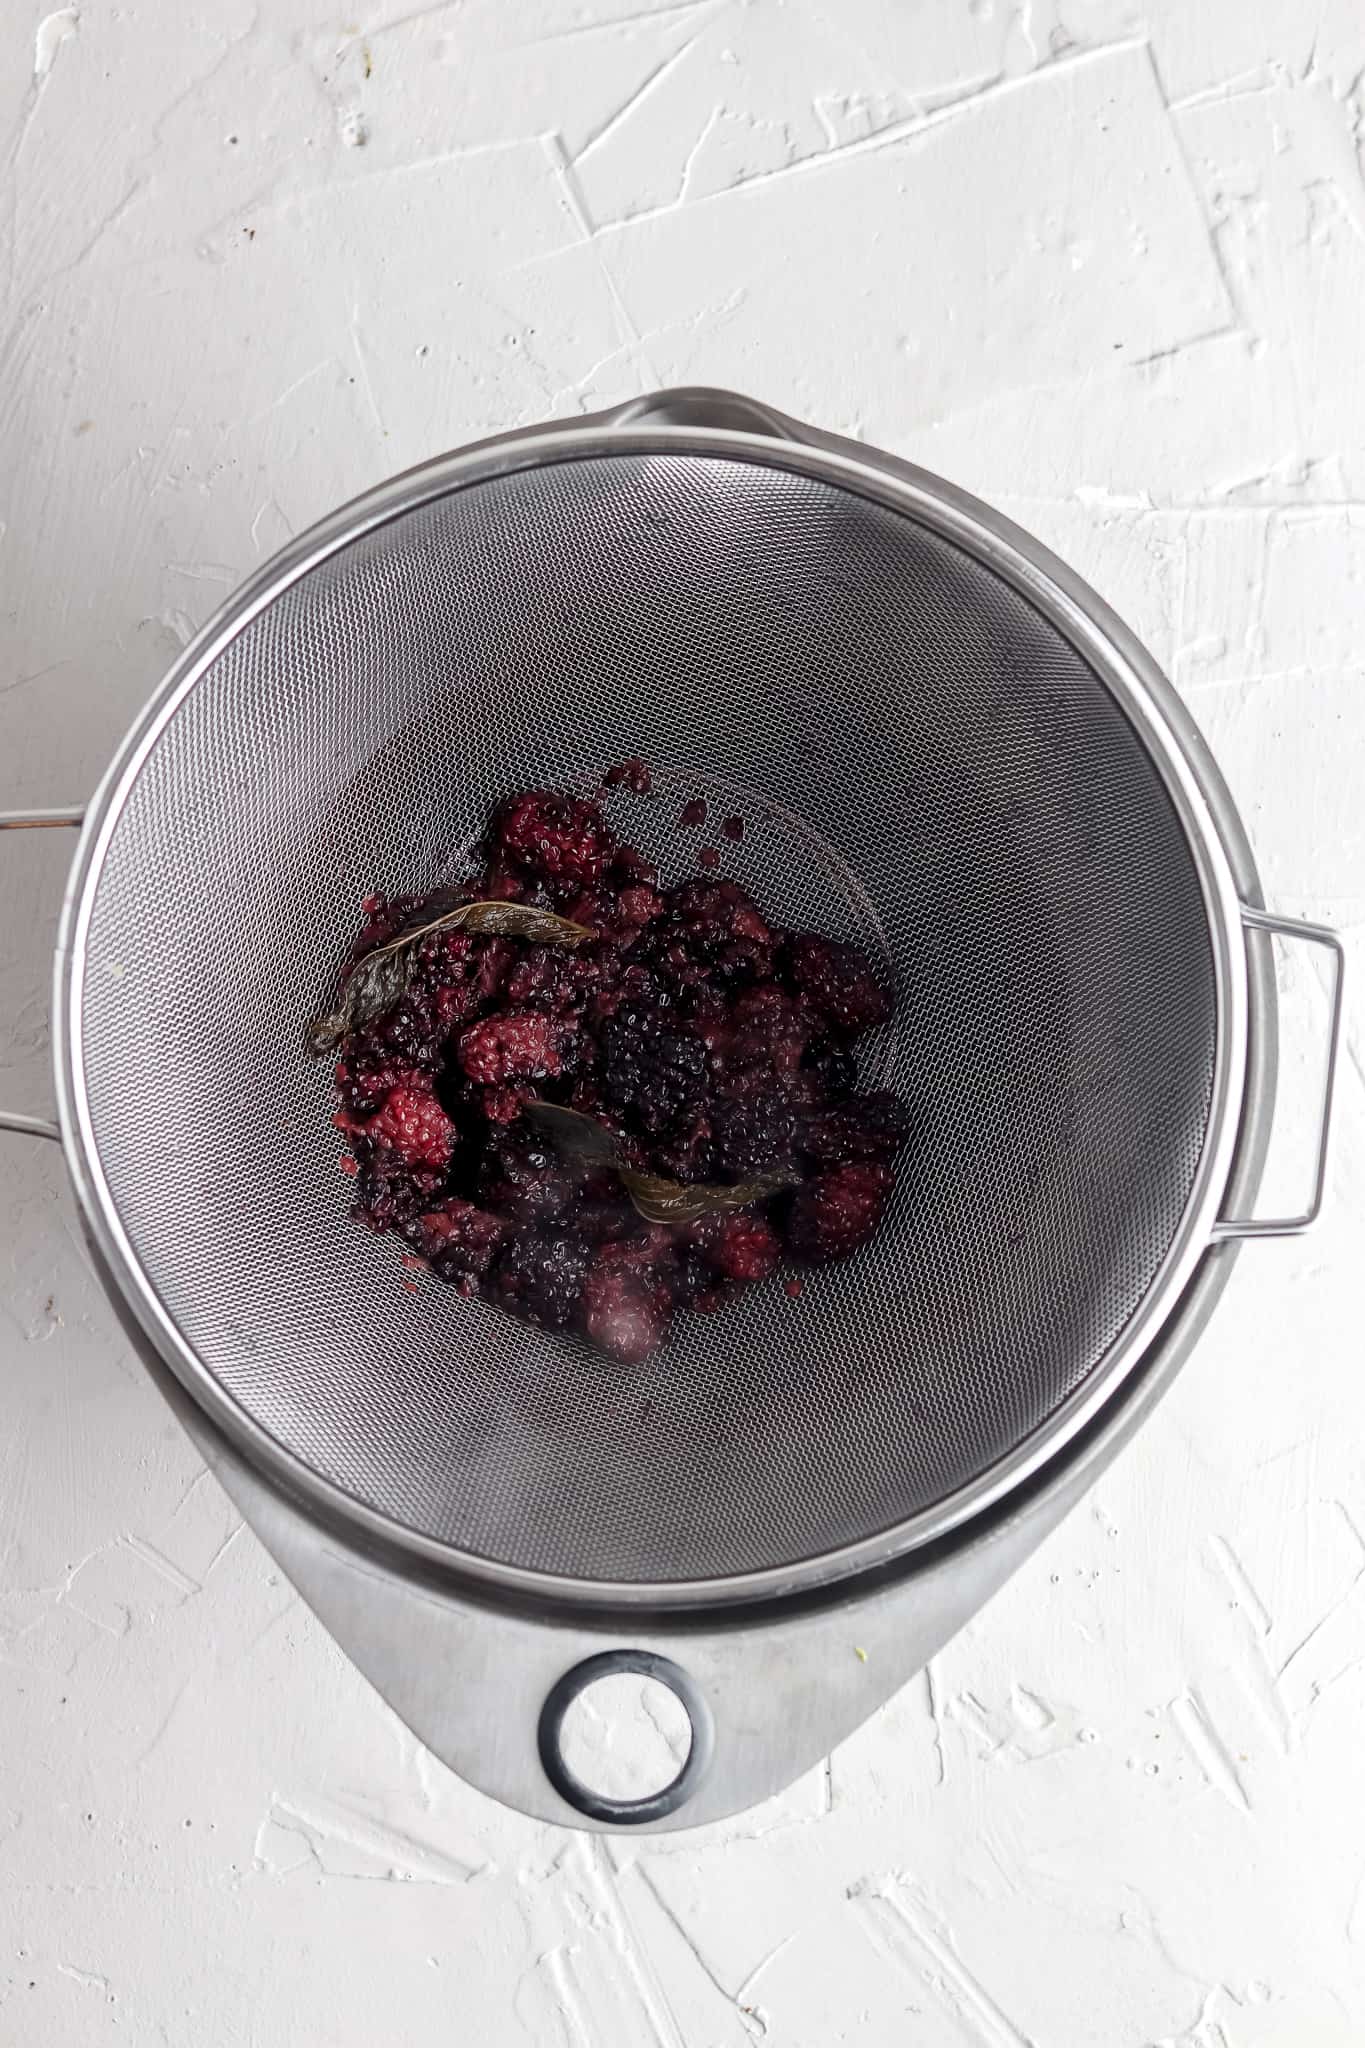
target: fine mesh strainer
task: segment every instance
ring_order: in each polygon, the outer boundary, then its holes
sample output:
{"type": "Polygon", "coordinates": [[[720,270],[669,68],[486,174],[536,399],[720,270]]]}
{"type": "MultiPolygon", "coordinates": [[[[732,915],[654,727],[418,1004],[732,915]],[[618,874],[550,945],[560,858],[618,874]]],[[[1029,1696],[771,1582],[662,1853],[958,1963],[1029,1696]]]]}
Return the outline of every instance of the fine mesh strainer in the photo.
{"type": "Polygon", "coordinates": [[[230,1489],[318,1611],[415,1728],[469,1778],[530,1812],[602,1825],[715,1817],[785,1783],[912,1671],[1063,1511],[1173,1369],[1225,1277],[1232,1238],[1306,1225],[1321,1196],[1331,1063],[1311,1213],[1249,1224],[1274,1070],[1266,914],[1232,806],[1170,690],[1096,597],[1006,522],[936,479],[722,393],[681,392],[449,456],[372,493],[275,558],[185,654],[127,741],[87,816],[56,963],[60,1127],[93,1243],[125,1316],[230,1489]],[[623,832],[676,873],[678,809],[698,792],[748,825],[726,863],[775,918],[852,939],[881,958],[899,996],[893,1021],[866,1046],[863,1077],[913,1104],[918,1135],[878,1240],[793,1302],[773,1285],[717,1317],[682,1320],[669,1349],[631,1371],[434,1285],[405,1289],[394,1250],[350,1222],[330,1119],[330,1074],[304,1058],[301,1040],[369,888],[426,889],[458,869],[495,800],[519,786],[589,787],[624,754],[648,759],[656,795],[615,799],[623,832]],[[558,1754],[558,1717],[581,1682],[620,1661],[672,1684],[693,1720],[691,1756],[671,1788],[636,1803],[593,1798],[558,1754]]]}

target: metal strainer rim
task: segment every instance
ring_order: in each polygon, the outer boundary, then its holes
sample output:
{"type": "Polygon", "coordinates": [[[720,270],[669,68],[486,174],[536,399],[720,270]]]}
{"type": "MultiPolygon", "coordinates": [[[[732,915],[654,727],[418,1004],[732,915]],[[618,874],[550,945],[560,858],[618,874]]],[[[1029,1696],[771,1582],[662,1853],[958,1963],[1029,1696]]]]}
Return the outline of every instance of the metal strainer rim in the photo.
{"type": "Polygon", "coordinates": [[[1240,902],[1222,833],[1240,829],[1213,773],[1206,776],[1191,723],[1152,658],[1090,589],[1046,549],[989,507],[926,471],[840,443],[775,442],[763,434],[694,426],[614,426],[600,422],[572,423],[448,454],[378,486],[300,536],[250,578],[180,657],[120,747],[91,803],[67,887],[55,963],[54,1058],[59,1119],[73,1181],[96,1246],[137,1323],[192,1398],[263,1473],[325,1521],[338,1523],[382,1550],[459,1577],[486,1592],[610,1608],[706,1608],[792,1595],[864,1573],[941,1538],[1000,1504],[1058,1454],[1105,1407],[1167,1322],[1209,1245],[1238,1144],[1247,1068],[1248,982],[1240,902]],[[1199,1166],[1178,1228],[1157,1274],[1114,1344],[1047,1419],[992,1465],[940,1501],[872,1536],[791,1564],[726,1577],[659,1582],[587,1580],[500,1564],[411,1529],[320,1476],[244,1412],[204,1365],[164,1308],[121,1222],[98,1152],[86,1089],[82,1014],[86,939],[104,860],[135,781],[177,708],[232,640],[288,587],[353,540],[447,494],[517,470],[602,457],[687,454],[740,460],[803,474],[881,503],[954,543],[1021,593],[1090,665],[1124,711],[1167,787],[1195,861],[1209,925],[1217,1009],[1213,1083],[1199,1166]]]}

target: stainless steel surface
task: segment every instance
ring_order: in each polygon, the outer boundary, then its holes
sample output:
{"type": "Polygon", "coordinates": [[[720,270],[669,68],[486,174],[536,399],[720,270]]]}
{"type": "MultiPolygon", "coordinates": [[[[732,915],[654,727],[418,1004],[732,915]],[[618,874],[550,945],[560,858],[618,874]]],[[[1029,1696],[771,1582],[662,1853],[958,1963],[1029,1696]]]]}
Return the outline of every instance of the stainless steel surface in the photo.
{"type": "Polygon", "coordinates": [[[993,1591],[1135,1428],[1202,1327],[1236,1253],[1216,1224],[1252,1210],[1274,1094],[1274,1006],[1267,934],[1241,912],[1260,897],[1240,822],[1186,712],[1132,636],[1067,569],[1008,523],[942,481],[728,394],[684,390],[570,426],[513,434],[399,478],[304,536],[254,578],[179,662],[108,771],[72,869],[56,963],[55,1062],[67,1156],[105,1283],[175,1408],[300,1590],[414,1730],[471,1781],[526,1811],[578,1824],[535,1758],[535,1725],[547,1691],[578,1659],[615,1646],[672,1655],[700,1685],[717,1727],[713,1766],[669,1828],[720,1816],[779,1788],[860,1721],[993,1591]],[[910,992],[901,1024],[872,1049],[876,1074],[914,1082],[929,1133],[881,1256],[838,1278],[813,1317],[731,1321],[732,1356],[689,1339],[662,1382],[667,1428],[651,1442],[627,1431],[637,1381],[432,1293],[417,1311],[342,1216],[322,1149],[326,1086],[289,1059],[363,887],[433,880],[485,805],[518,777],[588,776],[642,747],[676,793],[708,780],[751,817],[750,879],[777,907],[882,948],[910,992]],[[961,1334],[952,1273],[985,1283],[997,1318],[961,1334]],[[1142,1118],[1126,1070],[1164,1030],[1142,1118]],[[340,1353],[320,1359],[299,1289],[340,1353]],[[633,1523],[610,1485],[617,1466],[632,1489],[633,1523]]]}
{"type": "Polygon", "coordinates": [[[1300,1213],[1280,1218],[1221,1217],[1214,1226],[1214,1240],[1300,1236],[1315,1222],[1321,1211],[1325,1188],[1343,1009],[1345,961],[1341,941],[1331,929],[1244,906],[1243,919],[1247,927],[1285,940],[1307,942],[1328,950],[1332,957],[1332,980],[1327,1049],[1314,1160],[1314,1175],[1308,1207],[1300,1213]]]}

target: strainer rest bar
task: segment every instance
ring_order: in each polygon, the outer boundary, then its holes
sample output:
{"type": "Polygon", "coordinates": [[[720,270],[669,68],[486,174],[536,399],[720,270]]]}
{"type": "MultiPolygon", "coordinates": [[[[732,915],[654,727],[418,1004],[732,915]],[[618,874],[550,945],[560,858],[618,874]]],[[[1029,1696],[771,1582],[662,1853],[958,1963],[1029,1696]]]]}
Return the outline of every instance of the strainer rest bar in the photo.
{"type": "MultiPolygon", "coordinates": [[[[84,818],[84,809],[52,808],[0,813],[0,832],[4,831],[79,828],[84,818]]],[[[12,1111],[0,1106],[0,1129],[59,1142],[61,1137],[60,1126],[54,1121],[23,1112],[12,1111]]]]}
{"type": "Polygon", "coordinates": [[[1213,1242],[1250,1238],[1277,1238],[1301,1235],[1318,1219],[1324,1199],[1343,1009],[1345,967],[1344,950],[1339,936],[1329,928],[1243,905],[1242,916],[1245,928],[1287,941],[1302,941],[1326,949],[1331,955],[1332,986],[1327,1051],[1321,1095],[1313,1181],[1309,1204],[1301,1214],[1277,1218],[1248,1218],[1220,1217],[1213,1226],[1213,1242]]]}

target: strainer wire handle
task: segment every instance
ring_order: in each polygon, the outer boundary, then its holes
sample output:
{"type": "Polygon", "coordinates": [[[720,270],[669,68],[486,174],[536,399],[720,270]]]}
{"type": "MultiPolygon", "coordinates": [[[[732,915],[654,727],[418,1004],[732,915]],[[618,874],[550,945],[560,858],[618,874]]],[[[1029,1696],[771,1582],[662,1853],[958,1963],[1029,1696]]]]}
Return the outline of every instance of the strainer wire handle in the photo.
{"type": "MultiPolygon", "coordinates": [[[[84,817],[84,809],[38,809],[21,812],[0,812],[0,831],[80,827],[84,817]]],[[[61,1134],[59,1126],[51,1120],[0,1107],[0,1129],[60,1142],[61,1134]]]]}
{"type": "Polygon", "coordinates": [[[1327,927],[1276,915],[1244,904],[1241,911],[1244,928],[1287,940],[1302,940],[1323,947],[1331,954],[1333,976],[1328,1049],[1322,1093],[1313,1186],[1309,1206],[1299,1215],[1270,1218],[1222,1218],[1215,1224],[1212,1235],[1215,1242],[1247,1238],[1276,1238],[1300,1235],[1310,1228],[1320,1214],[1324,1196],[1343,1009],[1344,950],[1339,936],[1327,927]]]}

